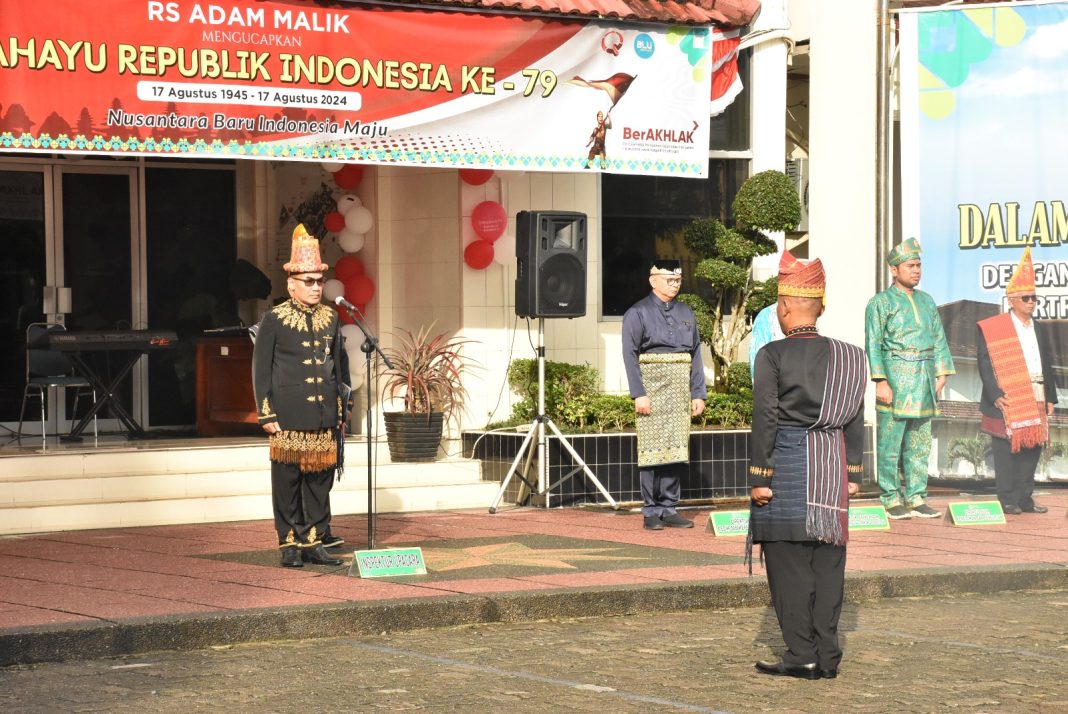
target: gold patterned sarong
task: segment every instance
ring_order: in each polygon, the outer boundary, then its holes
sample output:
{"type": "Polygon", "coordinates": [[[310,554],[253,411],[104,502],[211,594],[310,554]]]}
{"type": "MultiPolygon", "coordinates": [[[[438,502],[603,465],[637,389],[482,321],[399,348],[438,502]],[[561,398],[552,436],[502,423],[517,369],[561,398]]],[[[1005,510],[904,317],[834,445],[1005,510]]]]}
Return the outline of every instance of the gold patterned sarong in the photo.
{"type": "Polygon", "coordinates": [[[317,431],[284,430],[269,436],[270,461],[299,466],[300,471],[306,473],[314,473],[335,467],[337,463],[337,446],[332,429],[317,431]]]}
{"type": "Polygon", "coordinates": [[[689,461],[688,451],[691,415],[690,380],[691,358],[688,353],[669,353],[665,354],[640,354],[639,365],[646,394],[651,400],[651,415],[636,414],[638,464],[639,468],[689,461]]]}

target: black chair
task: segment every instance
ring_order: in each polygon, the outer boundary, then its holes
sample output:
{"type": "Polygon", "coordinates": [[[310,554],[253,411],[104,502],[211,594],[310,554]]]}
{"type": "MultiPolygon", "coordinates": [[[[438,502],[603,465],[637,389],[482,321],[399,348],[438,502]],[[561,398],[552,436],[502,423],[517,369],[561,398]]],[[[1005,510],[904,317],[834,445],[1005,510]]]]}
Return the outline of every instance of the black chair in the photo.
{"type": "MultiPolygon", "coordinates": [[[[71,423],[72,429],[79,401],[82,393],[87,391],[92,394],[94,406],[96,402],[96,393],[88,379],[76,374],[72,362],[65,354],[40,347],[48,333],[66,331],[63,325],[52,323],[32,323],[27,327],[26,340],[26,370],[27,374],[21,408],[17,440],[21,441],[26,403],[34,390],[41,404],[42,449],[47,449],[47,437],[45,407],[48,390],[58,388],[74,388],[76,391],[71,423]]],[[[96,417],[94,415],[94,438],[98,437],[96,417]]]]}

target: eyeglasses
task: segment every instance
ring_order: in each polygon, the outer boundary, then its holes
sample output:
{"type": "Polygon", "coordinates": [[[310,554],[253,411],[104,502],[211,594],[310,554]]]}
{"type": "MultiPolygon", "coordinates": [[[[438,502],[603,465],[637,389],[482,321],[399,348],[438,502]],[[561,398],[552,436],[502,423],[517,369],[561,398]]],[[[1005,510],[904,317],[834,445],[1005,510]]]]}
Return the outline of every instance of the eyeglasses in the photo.
{"type": "Polygon", "coordinates": [[[1017,297],[1024,302],[1037,302],[1037,295],[1023,295],[1017,297]]]}
{"type": "Polygon", "coordinates": [[[681,285],[682,279],[680,278],[674,278],[660,277],[664,282],[669,285],[681,285]]]}
{"type": "Polygon", "coordinates": [[[305,278],[291,278],[296,282],[301,283],[306,287],[310,288],[314,286],[325,286],[326,278],[313,278],[307,277],[305,278]]]}

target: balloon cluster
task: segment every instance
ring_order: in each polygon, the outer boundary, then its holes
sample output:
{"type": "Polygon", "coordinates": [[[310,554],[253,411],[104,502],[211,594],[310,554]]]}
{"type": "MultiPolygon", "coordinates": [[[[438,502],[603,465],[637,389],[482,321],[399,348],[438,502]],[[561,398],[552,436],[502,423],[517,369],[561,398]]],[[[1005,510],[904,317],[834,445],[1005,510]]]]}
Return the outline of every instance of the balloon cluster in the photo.
{"type": "MultiPolygon", "coordinates": [[[[515,249],[515,236],[505,236],[504,232],[507,226],[508,218],[505,208],[498,202],[486,200],[480,203],[473,210],[471,216],[472,227],[478,238],[467,245],[464,251],[464,261],[470,267],[477,270],[486,269],[493,261],[503,265],[513,260],[515,249]]],[[[459,172],[462,182],[475,186],[485,184],[494,174],[493,170],[470,169],[461,169],[459,172]]]]}
{"type": "MultiPolygon", "coordinates": [[[[346,253],[334,265],[334,277],[326,282],[323,292],[324,298],[333,303],[337,297],[343,297],[356,306],[362,314],[375,294],[375,284],[366,273],[364,263],[354,255],[364,248],[366,233],[373,227],[374,219],[370,210],[364,206],[358,197],[347,192],[337,202],[337,209],[325,216],[324,225],[328,231],[337,235],[338,246],[346,253]]],[[[363,167],[355,164],[323,163],[322,167],[332,174],[336,185],[347,191],[357,188],[363,177],[363,167]]],[[[359,333],[346,311],[338,310],[342,324],[359,333]]],[[[346,349],[358,353],[358,334],[354,334],[352,340],[346,340],[346,349]]]]}

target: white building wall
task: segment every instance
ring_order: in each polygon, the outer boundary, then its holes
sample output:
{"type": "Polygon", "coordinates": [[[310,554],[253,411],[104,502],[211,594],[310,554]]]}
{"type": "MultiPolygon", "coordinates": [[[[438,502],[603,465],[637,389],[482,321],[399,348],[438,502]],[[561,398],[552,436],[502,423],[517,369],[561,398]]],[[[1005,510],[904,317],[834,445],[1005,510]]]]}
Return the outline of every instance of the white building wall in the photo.
{"type": "MultiPolygon", "coordinates": [[[[824,0],[790,0],[789,7],[793,41],[809,40],[808,125],[809,155],[809,258],[821,258],[827,272],[827,310],[819,322],[822,334],[864,346],[864,313],[867,301],[876,291],[877,269],[875,238],[876,216],[876,85],[878,0],[854,0],[835,2],[824,0]]],[[[866,419],[874,421],[874,388],[870,385],[866,399],[866,419]]]]}
{"type": "Polygon", "coordinates": [[[876,0],[851,0],[847,2],[793,1],[791,11],[808,15],[801,24],[811,29],[809,94],[810,182],[809,239],[811,257],[819,257],[827,270],[827,310],[820,322],[822,333],[863,346],[864,338],[864,310],[868,298],[875,293],[875,156],[876,126],[875,97],[877,4],[876,0]]]}
{"type": "MultiPolygon", "coordinates": [[[[470,216],[474,207],[484,200],[500,201],[509,217],[506,235],[515,236],[515,215],[522,210],[547,210],[578,211],[588,215],[586,316],[574,319],[545,319],[546,359],[579,364],[588,363],[605,373],[611,350],[601,330],[607,326],[610,334],[612,323],[598,323],[600,214],[599,179],[596,173],[570,174],[498,172],[485,185],[471,186],[461,183],[457,172],[452,172],[460,189],[460,220],[458,224],[463,247],[477,238],[471,226],[470,216]]],[[[536,358],[538,320],[527,321],[516,317],[514,304],[516,269],[514,255],[504,259],[500,256],[485,270],[474,270],[462,262],[462,247],[456,252],[460,256],[462,296],[462,335],[476,342],[465,350],[482,366],[469,384],[470,398],[463,426],[477,429],[489,422],[509,418],[515,399],[507,385],[507,367],[512,359],[536,358]]]]}

